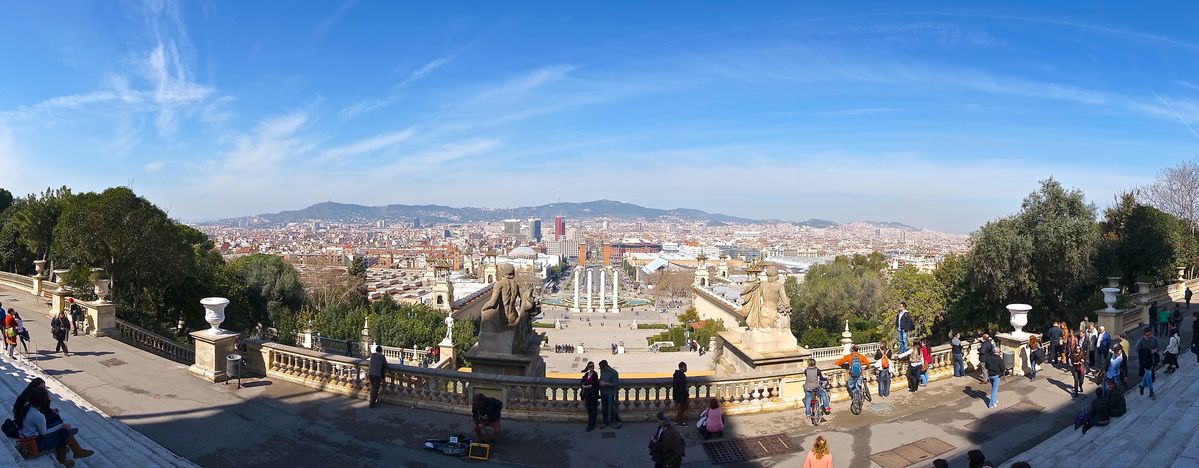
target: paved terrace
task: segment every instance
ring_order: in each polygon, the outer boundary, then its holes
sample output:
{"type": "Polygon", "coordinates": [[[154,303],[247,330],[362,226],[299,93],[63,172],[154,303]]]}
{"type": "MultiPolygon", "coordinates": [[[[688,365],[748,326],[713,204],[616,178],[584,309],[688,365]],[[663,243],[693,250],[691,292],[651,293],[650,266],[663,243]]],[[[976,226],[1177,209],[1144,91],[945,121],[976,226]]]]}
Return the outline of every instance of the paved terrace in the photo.
{"type": "MultiPolygon", "coordinates": [[[[108,338],[71,337],[71,357],[48,354],[52,349],[45,303],[22,291],[0,286],[0,301],[22,312],[39,352],[33,352],[32,361],[96,407],[177,454],[203,466],[464,466],[470,463],[421,449],[423,439],[470,432],[468,417],[393,405],[368,410],[365,402],[278,380],[247,379],[240,391],[231,385],[213,384],[191,376],[183,366],[108,338]]],[[[894,380],[891,398],[876,398],[859,417],[849,413],[847,405],[834,403],[834,415],[818,428],[811,427],[799,410],[727,417],[726,439],[785,433],[807,449],[819,434],[829,439],[836,467],[928,466],[928,451],[939,452],[955,466],[964,466],[964,453],[977,447],[998,463],[1020,454],[1071,424],[1078,406],[1069,399],[1069,375],[1062,370],[1045,368],[1035,382],[1010,376],[1001,387],[999,410],[986,410],[984,400],[988,386],[970,377],[937,381],[910,395],[902,378],[894,380]]],[[[503,441],[495,450],[492,464],[519,466],[645,466],[648,462],[646,444],[655,426],[651,423],[628,423],[623,429],[585,432],[581,423],[542,423],[505,420],[503,441]]],[[[682,430],[687,440],[686,466],[713,466],[692,427],[682,430]]],[[[802,452],[725,466],[798,466],[803,462],[802,452]]]]}

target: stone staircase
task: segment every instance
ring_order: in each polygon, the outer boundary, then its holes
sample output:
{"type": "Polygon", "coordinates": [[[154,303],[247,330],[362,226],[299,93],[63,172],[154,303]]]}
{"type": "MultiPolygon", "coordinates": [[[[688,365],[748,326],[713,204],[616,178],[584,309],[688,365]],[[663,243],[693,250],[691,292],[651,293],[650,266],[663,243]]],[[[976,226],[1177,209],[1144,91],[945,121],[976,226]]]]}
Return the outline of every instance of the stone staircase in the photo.
{"type": "MultiPolygon", "coordinates": [[[[11,405],[30,380],[36,377],[44,379],[52,396],[52,407],[58,409],[64,421],[79,429],[78,439],[81,445],[97,452],[93,456],[76,461],[76,467],[196,467],[193,463],[176,455],[123,423],[109,417],[52,377],[47,375],[25,358],[10,359],[5,356],[0,359],[0,420],[12,418],[11,405]]],[[[42,454],[30,460],[23,459],[16,451],[15,440],[0,435],[0,466],[54,467],[59,465],[54,459],[53,454],[42,454]]]]}
{"type": "MultiPolygon", "coordinates": [[[[1025,461],[1036,467],[1076,467],[1081,465],[1102,466],[1187,467],[1199,466],[1199,391],[1199,366],[1194,363],[1192,354],[1186,353],[1178,357],[1183,367],[1173,374],[1158,372],[1155,384],[1156,399],[1150,399],[1148,395],[1140,396],[1135,387],[1126,396],[1128,411],[1124,416],[1116,418],[1107,426],[1093,428],[1084,434],[1070,426],[1002,465],[1007,468],[1017,461],[1025,461]]],[[[1080,402],[1072,406],[1081,411],[1080,402]]],[[[1130,376],[1130,382],[1136,380],[1136,374],[1130,376]]]]}

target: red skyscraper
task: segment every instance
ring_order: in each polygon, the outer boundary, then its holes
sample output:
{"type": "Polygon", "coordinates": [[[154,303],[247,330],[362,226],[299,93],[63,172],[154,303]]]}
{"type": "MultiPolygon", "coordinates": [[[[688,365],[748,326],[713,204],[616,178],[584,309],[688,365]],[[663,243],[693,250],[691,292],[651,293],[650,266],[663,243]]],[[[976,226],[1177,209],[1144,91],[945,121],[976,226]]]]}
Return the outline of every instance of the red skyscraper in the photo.
{"type": "Polygon", "coordinates": [[[565,221],[563,217],[559,215],[555,217],[555,230],[554,232],[556,240],[560,240],[564,238],[566,230],[565,225],[565,221]]]}

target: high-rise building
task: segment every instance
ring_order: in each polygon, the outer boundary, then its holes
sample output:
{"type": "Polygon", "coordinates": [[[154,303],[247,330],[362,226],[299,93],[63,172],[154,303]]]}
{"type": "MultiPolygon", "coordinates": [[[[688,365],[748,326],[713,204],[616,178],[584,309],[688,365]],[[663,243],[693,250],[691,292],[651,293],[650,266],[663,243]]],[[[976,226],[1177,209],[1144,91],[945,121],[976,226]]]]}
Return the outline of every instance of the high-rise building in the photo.
{"type": "Polygon", "coordinates": [[[555,217],[555,229],[554,233],[555,237],[555,240],[561,240],[565,237],[566,233],[565,220],[563,216],[560,215],[555,217]]]}
{"type": "Polygon", "coordinates": [[[531,231],[530,238],[539,243],[542,239],[542,220],[539,218],[529,218],[529,224],[531,231]]]}
{"type": "Polygon", "coordinates": [[[421,221],[419,217],[417,217],[413,219],[413,229],[417,229],[421,228],[421,221]]]}
{"type": "Polygon", "coordinates": [[[505,219],[503,222],[503,234],[510,239],[518,239],[521,235],[521,222],[517,219],[505,219]]]}

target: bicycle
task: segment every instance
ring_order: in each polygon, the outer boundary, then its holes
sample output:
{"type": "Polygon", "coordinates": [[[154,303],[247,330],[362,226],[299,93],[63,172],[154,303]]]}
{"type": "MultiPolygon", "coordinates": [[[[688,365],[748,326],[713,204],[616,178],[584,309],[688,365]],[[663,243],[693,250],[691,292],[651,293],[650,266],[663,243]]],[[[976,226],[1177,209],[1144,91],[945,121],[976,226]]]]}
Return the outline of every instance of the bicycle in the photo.
{"type": "Polygon", "coordinates": [[[855,415],[860,415],[864,401],[870,399],[869,392],[865,379],[862,379],[851,393],[851,403],[850,410],[855,415]]]}
{"type": "MultiPolygon", "coordinates": [[[[824,410],[821,399],[820,393],[816,391],[812,391],[812,397],[808,403],[808,408],[811,420],[813,426],[818,426],[824,415],[824,410]]],[[[821,387],[826,393],[831,390],[831,383],[821,375],[821,387]]]]}

